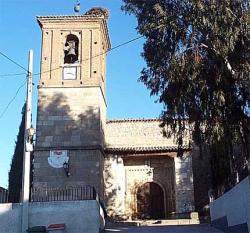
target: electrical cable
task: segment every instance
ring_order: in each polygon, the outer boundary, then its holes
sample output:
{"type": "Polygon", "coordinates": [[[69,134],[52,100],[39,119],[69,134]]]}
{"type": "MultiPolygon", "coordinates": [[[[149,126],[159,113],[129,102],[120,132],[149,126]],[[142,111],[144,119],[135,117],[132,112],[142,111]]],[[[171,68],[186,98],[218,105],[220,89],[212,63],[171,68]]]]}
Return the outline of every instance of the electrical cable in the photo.
{"type": "Polygon", "coordinates": [[[18,94],[21,89],[27,82],[27,80],[19,86],[15,94],[11,99],[4,109],[1,113],[0,116],[0,120],[2,118],[8,109],[11,104],[16,98],[18,94]]]}
{"type": "MultiPolygon", "coordinates": [[[[106,54],[118,48],[128,44],[137,40],[143,37],[144,36],[139,36],[130,40],[120,44],[116,46],[111,48],[105,52],[99,54],[91,57],[91,58],[84,59],[79,61],[80,62],[87,61],[93,58],[95,58],[102,55],[106,54]]],[[[0,53],[0,54],[9,60],[13,63],[22,68],[23,69],[28,72],[28,70],[24,68],[24,67],[13,60],[6,55],[1,52],[0,53]]],[[[0,78],[4,77],[15,76],[20,76],[25,74],[27,73],[19,73],[15,74],[0,74],[0,78]]],[[[41,74],[50,72],[61,68],[62,67],[59,67],[52,69],[42,72],[34,73],[33,76],[36,76],[41,74]]]]}
{"type": "MultiPolygon", "coordinates": [[[[85,60],[80,60],[80,62],[85,61],[87,61],[93,58],[106,54],[111,51],[135,41],[143,37],[144,36],[140,36],[135,38],[134,38],[130,40],[120,44],[112,48],[111,48],[105,52],[101,53],[90,58],[84,59],[85,60]]],[[[0,119],[3,117],[6,112],[13,101],[14,101],[18,94],[21,88],[26,84],[27,80],[17,89],[17,90],[14,96],[9,102],[5,108],[0,115],[0,119]]],[[[29,72],[29,71],[19,64],[10,58],[6,55],[1,52],[0,53],[0,54],[9,60],[13,63],[15,64],[26,71],[29,72]]],[[[1,77],[12,76],[17,76],[22,75],[27,73],[19,73],[17,74],[4,74],[0,75],[0,79],[1,77]]],[[[54,70],[60,69],[62,67],[60,67],[46,71],[32,74],[34,75],[32,76],[38,75],[44,73],[50,72],[54,70]]]]}
{"type": "Polygon", "coordinates": [[[0,55],[1,55],[16,65],[26,71],[29,72],[28,70],[21,65],[10,58],[6,55],[0,51],[0,55]]]}
{"type": "MultiPolygon", "coordinates": [[[[130,40],[120,44],[116,46],[111,48],[105,52],[99,54],[91,57],[91,58],[84,59],[79,61],[80,62],[87,61],[93,58],[95,58],[102,55],[106,54],[116,49],[128,44],[137,40],[143,37],[144,36],[140,36],[135,38],[134,38],[130,40]]],[[[0,54],[9,60],[13,63],[20,67],[26,71],[28,72],[29,71],[22,66],[10,58],[6,55],[1,52],[0,53],[0,54]]],[[[0,74],[0,78],[4,77],[15,76],[20,76],[25,74],[27,73],[19,73],[15,74],[0,74]]],[[[34,73],[33,76],[36,76],[41,74],[50,72],[61,68],[62,67],[59,67],[52,69],[42,72],[34,73]]]]}
{"type": "Polygon", "coordinates": [[[118,48],[128,44],[142,38],[143,37],[145,36],[139,36],[135,38],[121,44],[114,47],[113,47],[106,52],[107,53],[118,48]]]}
{"type": "MultiPolygon", "coordinates": [[[[89,58],[80,60],[79,62],[82,62],[87,61],[94,58],[101,56],[110,52],[118,48],[128,44],[137,40],[145,36],[139,36],[130,40],[120,44],[114,47],[113,47],[106,51],[96,55],[89,58]]],[[[60,69],[61,69],[61,67],[57,67],[57,68],[52,69],[42,72],[34,73],[33,76],[35,76],[46,73],[60,69]]]]}
{"type": "MultiPolygon", "coordinates": [[[[118,48],[133,42],[145,36],[142,35],[137,37],[136,37],[130,40],[113,47],[106,51],[97,55],[93,56],[90,58],[85,59],[83,60],[78,61],[80,62],[87,61],[91,59],[108,53],[118,48]]],[[[0,51],[0,55],[4,56],[6,58],[11,61],[11,62],[15,64],[23,69],[28,72],[28,70],[21,65],[16,62],[0,51]]],[[[33,76],[36,76],[41,74],[50,72],[62,68],[60,67],[56,67],[58,68],[51,69],[43,72],[33,73],[33,76]]],[[[23,74],[25,73],[21,73],[19,74],[0,74],[0,77],[7,76],[18,76],[23,74]]],[[[161,25],[157,27],[156,26],[155,30],[160,28],[164,26],[165,25],[161,25]]]]}

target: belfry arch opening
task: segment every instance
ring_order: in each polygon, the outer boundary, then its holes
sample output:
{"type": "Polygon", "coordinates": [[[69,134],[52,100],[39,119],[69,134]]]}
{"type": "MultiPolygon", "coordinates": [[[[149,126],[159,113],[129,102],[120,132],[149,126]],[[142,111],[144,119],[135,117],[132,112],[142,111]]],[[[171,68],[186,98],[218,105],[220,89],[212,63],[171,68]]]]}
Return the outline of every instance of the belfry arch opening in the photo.
{"type": "Polygon", "coordinates": [[[154,182],[147,182],[139,187],[137,190],[136,196],[137,200],[137,218],[140,219],[164,219],[165,217],[165,213],[164,192],[161,186],[158,184],[154,182]]]}
{"type": "Polygon", "coordinates": [[[79,40],[77,36],[73,34],[68,34],[70,35],[67,35],[65,44],[64,45],[64,63],[67,64],[72,64],[78,61],[79,49],[79,40]]]}

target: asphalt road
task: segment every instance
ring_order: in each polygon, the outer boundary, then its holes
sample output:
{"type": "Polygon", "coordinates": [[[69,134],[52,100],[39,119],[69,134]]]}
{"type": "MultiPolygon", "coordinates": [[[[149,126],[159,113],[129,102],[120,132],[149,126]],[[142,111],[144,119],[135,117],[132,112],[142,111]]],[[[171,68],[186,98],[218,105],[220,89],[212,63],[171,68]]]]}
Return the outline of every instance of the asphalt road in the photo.
{"type": "Polygon", "coordinates": [[[106,229],[104,233],[222,233],[222,231],[220,231],[214,228],[207,224],[198,224],[200,225],[196,225],[176,226],[157,226],[137,227],[111,227],[106,229]]]}

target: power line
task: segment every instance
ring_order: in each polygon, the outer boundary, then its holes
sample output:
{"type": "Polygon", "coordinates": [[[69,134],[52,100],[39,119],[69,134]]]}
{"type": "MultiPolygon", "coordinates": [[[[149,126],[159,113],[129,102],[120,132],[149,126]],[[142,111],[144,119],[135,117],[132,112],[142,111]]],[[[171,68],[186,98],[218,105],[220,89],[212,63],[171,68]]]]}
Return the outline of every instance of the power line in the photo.
{"type": "MultiPolygon", "coordinates": [[[[135,38],[134,38],[130,40],[120,44],[108,50],[107,51],[94,56],[93,57],[82,60],[80,60],[80,62],[87,61],[93,58],[98,57],[116,49],[123,46],[133,42],[143,37],[144,36],[140,36],[135,38]]],[[[16,98],[18,94],[22,87],[26,84],[27,80],[17,89],[17,90],[14,96],[13,97],[6,106],[0,115],[0,119],[2,118],[8,109],[9,107],[16,98]]],[[[16,62],[0,51],[0,55],[1,55],[19,67],[28,72],[29,72],[28,70],[21,65],[16,62]]],[[[0,78],[3,77],[14,76],[18,76],[26,74],[27,73],[18,73],[16,74],[2,74],[1,73],[0,78]]],[[[43,73],[50,72],[54,70],[60,69],[62,67],[57,67],[59,68],[52,69],[41,73],[41,72],[33,74],[34,75],[32,76],[41,74],[43,73]]]]}
{"type": "MultiPolygon", "coordinates": [[[[130,40],[113,47],[106,51],[97,55],[91,57],[83,60],[78,61],[80,62],[87,61],[93,58],[109,53],[109,52],[121,47],[128,44],[133,42],[145,36],[143,35],[136,37],[130,40]]],[[[0,51],[0,55],[4,56],[6,58],[21,68],[28,72],[28,70],[21,65],[14,61],[6,55],[1,52],[0,51]]],[[[62,67],[58,67],[53,69],[52,69],[42,72],[34,73],[33,76],[35,75],[39,75],[41,74],[50,72],[61,68],[62,67]]],[[[0,75],[0,77],[3,76],[16,76],[21,75],[21,73],[19,74],[10,74],[0,75]]],[[[157,26],[154,30],[160,29],[160,28],[164,27],[164,24],[157,26]]]]}
{"type": "MultiPolygon", "coordinates": [[[[139,36],[137,37],[113,47],[106,51],[97,55],[90,57],[92,58],[83,59],[85,60],[80,60],[80,62],[87,61],[93,58],[98,57],[102,55],[106,54],[116,49],[133,42],[143,37],[144,36],[139,36]]],[[[14,96],[9,102],[6,106],[5,108],[0,115],[0,119],[3,117],[6,112],[13,101],[14,101],[18,94],[21,88],[26,84],[27,80],[17,89],[17,90],[14,96]]],[[[4,56],[5,58],[9,60],[16,65],[28,72],[28,70],[21,65],[16,62],[0,51],[0,55],[4,56]]],[[[26,74],[27,73],[19,73],[15,74],[0,74],[0,78],[3,77],[14,76],[18,76],[26,74]]],[[[62,68],[60,67],[56,67],[58,68],[48,70],[48,71],[41,72],[33,74],[33,76],[36,75],[41,75],[39,74],[50,72],[62,68]]]]}
{"type": "Polygon", "coordinates": [[[118,48],[130,43],[142,38],[143,37],[145,36],[139,36],[135,38],[123,43],[116,46],[110,49],[105,53],[107,53],[118,48]]]}
{"type": "MultiPolygon", "coordinates": [[[[137,40],[142,38],[144,36],[139,36],[137,37],[125,42],[111,48],[105,52],[99,54],[91,57],[91,58],[84,59],[79,61],[80,62],[88,61],[89,60],[93,58],[95,58],[108,53],[116,49],[133,42],[137,40]]],[[[23,69],[28,72],[28,70],[10,58],[6,55],[1,52],[0,53],[0,54],[9,60],[13,63],[22,68],[23,69]]],[[[0,78],[7,77],[16,76],[20,76],[25,74],[27,73],[19,73],[15,74],[0,74],[0,78]]],[[[43,74],[43,73],[47,73],[61,68],[62,67],[59,67],[52,69],[42,72],[34,73],[33,76],[43,74]]]]}
{"type": "Polygon", "coordinates": [[[28,70],[21,65],[10,58],[6,55],[0,51],[0,55],[1,55],[10,61],[14,64],[26,71],[28,72],[28,70]]]}
{"type": "MultiPolygon", "coordinates": [[[[8,103],[4,109],[1,113],[0,115],[0,119],[2,118],[7,111],[9,107],[16,98],[18,94],[22,87],[26,84],[27,80],[25,80],[25,82],[20,85],[17,90],[15,94],[8,103]]],[[[0,55],[1,55],[6,58],[6,59],[10,61],[17,66],[21,68],[29,73],[29,71],[21,65],[0,51],[0,55]]],[[[27,74],[25,73],[20,73],[16,74],[4,74],[0,75],[0,78],[13,76],[17,76],[27,74]]]]}
{"type": "MultiPolygon", "coordinates": [[[[83,59],[78,62],[81,62],[88,61],[88,60],[101,56],[110,52],[125,45],[126,45],[144,37],[145,36],[139,36],[137,37],[125,42],[113,47],[106,51],[96,55],[89,58],[83,59]]],[[[62,68],[60,67],[56,67],[58,68],[51,69],[43,72],[35,73],[32,75],[34,76],[46,73],[60,69],[62,68]]]]}
{"type": "Polygon", "coordinates": [[[0,115],[0,120],[2,118],[8,109],[9,107],[16,98],[18,94],[21,89],[27,82],[27,80],[19,86],[15,94],[11,99],[4,109],[0,115]]]}

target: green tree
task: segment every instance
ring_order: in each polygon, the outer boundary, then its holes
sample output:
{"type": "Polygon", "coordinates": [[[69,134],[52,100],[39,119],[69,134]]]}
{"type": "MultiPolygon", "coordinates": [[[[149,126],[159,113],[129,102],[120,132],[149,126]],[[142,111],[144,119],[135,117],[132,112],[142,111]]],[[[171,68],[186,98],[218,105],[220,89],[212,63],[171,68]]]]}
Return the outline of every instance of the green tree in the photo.
{"type": "Polygon", "coordinates": [[[21,123],[19,127],[19,131],[17,137],[14,154],[13,155],[10,169],[9,174],[9,182],[8,186],[9,194],[9,201],[13,203],[19,202],[20,200],[20,195],[22,187],[22,181],[23,161],[24,141],[25,121],[25,108],[26,106],[25,103],[22,109],[22,118],[21,123]]]}
{"type": "Polygon", "coordinates": [[[140,79],[147,87],[151,91],[151,95],[157,95],[164,108],[162,113],[163,125],[167,124],[176,137],[181,148],[185,136],[189,135],[188,130],[192,132],[192,139],[199,145],[208,144],[212,157],[213,173],[216,178],[215,187],[223,183],[229,187],[234,184],[236,157],[234,151],[234,145],[241,144],[241,160],[249,160],[250,79],[249,75],[250,67],[250,57],[249,2],[244,0],[135,0],[124,0],[123,10],[130,14],[134,14],[138,21],[137,29],[140,34],[145,36],[146,40],[142,54],[148,66],[142,70],[140,79]],[[223,153],[223,158],[219,160],[221,153],[223,153]],[[219,171],[222,167],[224,171],[219,171]]]}

